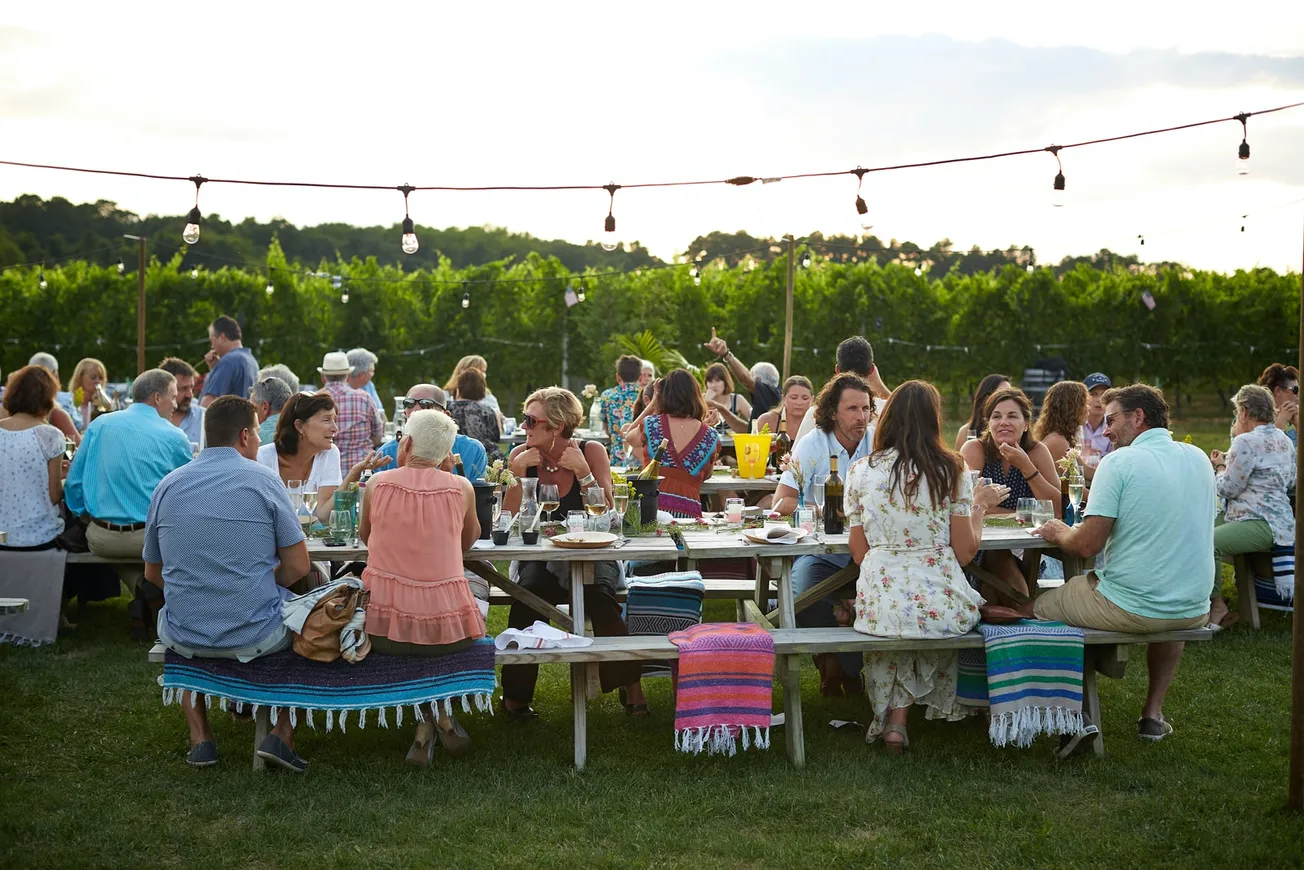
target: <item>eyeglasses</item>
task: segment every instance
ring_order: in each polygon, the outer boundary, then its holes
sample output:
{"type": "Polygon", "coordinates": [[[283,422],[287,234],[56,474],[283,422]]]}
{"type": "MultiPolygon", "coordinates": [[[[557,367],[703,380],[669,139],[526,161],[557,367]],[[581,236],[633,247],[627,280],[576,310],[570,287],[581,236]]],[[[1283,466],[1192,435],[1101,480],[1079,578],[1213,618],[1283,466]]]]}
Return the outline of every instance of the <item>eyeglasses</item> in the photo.
{"type": "Polygon", "coordinates": [[[417,407],[423,410],[438,409],[443,410],[444,406],[438,403],[435,399],[427,398],[416,399],[414,398],[404,398],[402,401],[402,407],[406,410],[417,407]]]}
{"type": "Polygon", "coordinates": [[[1131,412],[1129,411],[1120,411],[1119,413],[1113,414],[1106,414],[1104,417],[1104,423],[1107,427],[1111,426],[1114,421],[1131,412]]]}
{"type": "Polygon", "coordinates": [[[1289,388],[1289,392],[1295,395],[1299,395],[1299,387],[1298,383],[1289,388]]]}
{"type": "Polygon", "coordinates": [[[534,428],[539,425],[545,422],[529,414],[524,414],[520,425],[522,429],[529,430],[534,428]]]}

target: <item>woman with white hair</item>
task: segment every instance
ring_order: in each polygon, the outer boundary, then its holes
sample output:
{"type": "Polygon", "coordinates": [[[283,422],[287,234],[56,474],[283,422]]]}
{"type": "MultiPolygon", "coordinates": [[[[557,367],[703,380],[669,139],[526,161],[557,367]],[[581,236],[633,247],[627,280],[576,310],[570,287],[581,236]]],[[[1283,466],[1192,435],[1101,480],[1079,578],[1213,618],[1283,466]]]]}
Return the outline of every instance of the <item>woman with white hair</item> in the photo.
{"type": "MultiPolygon", "coordinates": [[[[359,535],[370,551],[362,581],[371,594],[365,626],[375,652],[396,655],[438,656],[462,649],[485,635],[485,622],[463,572],[462,556],[481,534],[471,482],[453,473],[451,451],[457,429],[451,417],[435,409],[414,412],[407,420],[398,451],[398,468],[375,475],[366,488],[359,535]]],[[[418,724],[415,739],[405,760],[421,768],[431,763],[436,738],[454,757],[468,754],[472,740],[455,718],[434,705],[433,716],[418,724]]]]}
{"type": "MultiPolygon", "coordinates": [[[[1232,399],[1237,415],[1231,432],[1233,441],[1227,454],[1214,450],[1210,455],[1216,476],[1217,494],[1226,501],[1226,509],[1214,529],[1215,564],[1220,566],[1222,557],[1269,551],[1274,547],[1292,546],[1295,539],[1295,517],[1287,494],[1294,489],[1296,473],[1295,448],[1288,436],[1276,424],[1276,411],[1273,394],[1264,386],[1244,385],[1232,399]]],[[[1209,621],[1211,627],[1230,627],[1236,614],[1230,615],[1215,574],[1209,621]]]]}

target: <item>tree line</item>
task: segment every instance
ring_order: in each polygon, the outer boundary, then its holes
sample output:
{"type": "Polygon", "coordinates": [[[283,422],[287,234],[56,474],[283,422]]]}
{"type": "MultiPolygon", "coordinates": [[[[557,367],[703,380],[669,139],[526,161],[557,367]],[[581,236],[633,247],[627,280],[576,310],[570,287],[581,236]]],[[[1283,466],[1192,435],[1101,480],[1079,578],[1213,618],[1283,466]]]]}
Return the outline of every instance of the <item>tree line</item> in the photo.
{"type": "MultiPolygon", "coordinates": [[[[705,259],[697,282],[683,264],[619,274],[571,271],[559,258],[536,254],[458,269],[445,257],[432,267],[411,271],[370,258],[322,262],[310,269],[292,264],[275,238],[264,252],[265,269],[202,267],[195,278],[183,255],[151,260],[146,271],[148,365],[169,354],[198,362],[207,348],[206,326],[217,314],[232,314],[243,326],[246,343],[262,363],[284,362],[310,383],[325,351],[365,346],[380,356],[376,379],[383,396],[398,394],[417,381],[444,382],[461,356],[476,352],[488,358],[490,387],[507,403],[517,403],[532,389],[561,382],[564,347],[571,385],[612,384],[621,335],[647,330],[695,364],[712,360],[702,345],[714,325],[742,360],[782,362],[786,268],[782,258],[750,267],[705,259]],[[583,291],[584,301],[567,307],[566,290],[583,291]]],[[[901,263],[847,262],[814,250],[811,268],[796,270],[792,372],[809,375],[818,385],[832,374],[836,344],[850,333],[868,336],[888,384],[910,377],[926,378],[952,394],[964,395],[989,371],[1017,375],[1044,357],[1062,357],[1074,378],[1099,369],[1122,381],[1144,379],[1181,392],[1233,389],[1274,360],[1295,364],[1301,279],[1264,269],[1226,274],[1166,268],[1151,272],[1077,265],[1067,272],[1010,265],[973,274],[923,272],[901,263]]],[[[127,380],[135,371],[136,279],[113,265],[74,260],[56,268],[24,267],[0,271],[0,368],[9,373],[39,350],[55,352],[69,375],[78,358],[93,355],[107,364],[111,380],[127,380]]]]}

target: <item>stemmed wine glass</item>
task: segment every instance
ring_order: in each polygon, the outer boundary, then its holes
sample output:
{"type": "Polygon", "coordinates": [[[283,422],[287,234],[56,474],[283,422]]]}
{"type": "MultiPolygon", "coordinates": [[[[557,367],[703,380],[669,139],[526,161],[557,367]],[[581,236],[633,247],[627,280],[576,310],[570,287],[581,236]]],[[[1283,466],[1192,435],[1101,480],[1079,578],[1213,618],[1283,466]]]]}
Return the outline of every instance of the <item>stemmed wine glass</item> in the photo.
{"type": "Polygon", "coordinates": [[[619,536],[623,540],[623,520],[628,505],[629,493],[629,484],[614,484],[612,488],[614,509],[616,510],[619,520],[619,536]]]}
{"type": "Polygon", "coordinates": [[[605,517],[608,508],[605,490],[600,486],[595,485],[585,490],[585,508],[589,518],[589,524],[595,531],[609,531],[609,521],[606,530],[598,527],[600,517],[605,517]]]}
{"type": "Polygon", "coordinates": [[[538,498],[540,505],[540,509],[547,514],[551,514],[557,510],[560,506],[560,498],[559,489],[556,484],[540,484],[538,498]]]}

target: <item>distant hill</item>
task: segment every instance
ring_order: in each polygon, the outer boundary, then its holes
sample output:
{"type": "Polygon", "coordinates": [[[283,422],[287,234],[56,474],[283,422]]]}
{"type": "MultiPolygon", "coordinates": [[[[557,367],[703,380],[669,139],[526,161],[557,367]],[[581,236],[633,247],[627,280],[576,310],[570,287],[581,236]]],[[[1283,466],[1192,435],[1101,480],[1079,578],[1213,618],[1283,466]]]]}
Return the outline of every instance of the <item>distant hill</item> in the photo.
{"type": "MultiPolygon", "coordinates": [[[[605,252],[595,243],[580,245],[561,240],[546,240],[496,227],[446,228],[416,227],[422,245],[416,255],[404,255],[399,248],[400,226],[357,227],[339,222],[301,228],[281,219],[264,223],[248,218],[234,224],[213,213],[204,215],[201,246],[192,250],[179,239],[185,215],[142,217],[105,200],[77,205],[59,197],[46,200],[31,194],[0,203],[0,265],[83,258],[101,263],[125,255],[131,268],[131,244],[121,238],[124,233],[146,236],[150,252],[164,260],[184,249],[183,267],[263,262],[271,239],[277,238],[289,261],[312,267],[324,261],[376,258],[380,264],[400,264],[409,269],[434,267],[442,254],[457,269],[514,258],[518,262],[531,253],[555,258],[571,271],[638,268],[663,262],[633,241],[614,252],[605,252]]],[[[881,265],[895,262],[924,269],[936,280],[952,272],[972,275],[1008,265],[1040,265],[1032,248],[1013,246],[1001,251],[955,250],[946,238],[925,249],[909,241],[882,241],[875,237],[824,236],[815,232],[803,240],[819,254],[844,263],[876,261],[881,265]]],[[[755,238],[744,232],[715,232],[692,240],[683,251],[686,259],[708,262],[722,259],[730,266],[770,262],[786,253],[782,240],[755,238]]],[[[1068,271],[1079,262],[1103,269],[1121,266],[1132,271],[1150,271],[1165,263],[1143,267],[1135,255],[1122,256],[1103,249],[1095,255],[1064,258],[1055,271],[1068,271]]]]}

